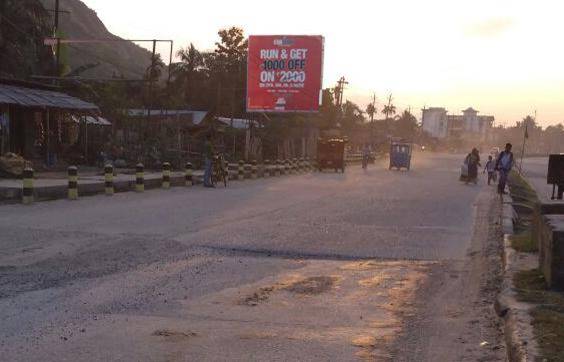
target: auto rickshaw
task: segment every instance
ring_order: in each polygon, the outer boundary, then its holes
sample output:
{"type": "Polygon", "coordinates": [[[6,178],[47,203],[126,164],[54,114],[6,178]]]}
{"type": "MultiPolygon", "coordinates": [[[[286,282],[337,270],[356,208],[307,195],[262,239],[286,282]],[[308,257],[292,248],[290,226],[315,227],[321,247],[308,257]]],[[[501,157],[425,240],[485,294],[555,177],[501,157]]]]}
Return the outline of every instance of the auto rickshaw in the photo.
{"type": "Polygon", "coordinates": [[[402,168],[407,168],[405,169],[410,170],[411,157],[412,153],[412,147],[411,143],[392,141],[390,145],[390,159],[389,168],[390,170],[395,167],[398,171],[402,168]]]}
{"type": "Polygon", "coordinates": [[[317,146],[317,161],[319,172],[326,168],[333,169],[337,172],[339,170],[344,173],[345,169],[345,146],[346,140],[342,138],[333,138],[329,139],[319,139],[317,146]]]}

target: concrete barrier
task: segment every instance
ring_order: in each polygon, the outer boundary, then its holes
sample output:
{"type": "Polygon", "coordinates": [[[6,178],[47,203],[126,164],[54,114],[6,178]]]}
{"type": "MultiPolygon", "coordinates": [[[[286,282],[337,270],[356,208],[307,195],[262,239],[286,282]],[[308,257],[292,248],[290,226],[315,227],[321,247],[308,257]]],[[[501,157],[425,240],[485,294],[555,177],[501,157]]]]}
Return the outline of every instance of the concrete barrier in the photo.
{"type": "Polygon", "coordinates": [[[71,200],[77,200],[78,198],[78,168],[75,166],[69,166],[67,170],[68,176],[68,199],[71,200]]]}
{"type": "Polygon", "coordinates": [[[542,225],[539,234],[540,239],[539,246],[539,265],[549,288],[560,290],[564,290],[564,215],[542,215],[542,225]]]}
{"type": "Polygon", "coordinates": [[[238,163],[238,180],[243,181],[245,177],[245,165],[243,160],[239,160],[238,163]]]}
{"type": "Polygon", "coordinates": [[[193,181],[193,167],[192,163],[188,162],[185,165],[185,186],[189,187],[193,186],[194,182],[193,181]]]}
{"type": "Polygon", "coordinates": [[[141,162],[136,165],[136,169],[135,188],[136,192],[144,192],[144,166],[141,162]]]}
{"type": "Polygon", "coordinates": [[[170,187],[171,163],[165,162],[162,166],[162,188],[165,189],[169,189],[170,187]]]}
{"type": "Polygon", "coordinates": [[[113,177],[114,169],[112,165],[111,164],[107,164],[104,168],[104,175],[105,189],[105,193],[107,196],[111,196],[114,194],[114,190],[113,177]]]}
{"type": "Polygon", "coordinates": [[[22,198],[22,202],[27,205],[32,204],[34,200],[34,189],[33,184],[34,174],[34,170],[30,167],[26,167],[23,171],[23,177],[22,198]]]}
{"type": "Polygon", "coordinates": [[[263,176],[264,178],[268,178],[271,176],[270,159],[269,161],[268,159],[263,162],[263,176]]]}
{"type": "Polygon", "coordinates": [[[257,179],[258,175],[258,169],[257,162],[256,160],[252,160],[251,169],[251,179],[257,179]]]}

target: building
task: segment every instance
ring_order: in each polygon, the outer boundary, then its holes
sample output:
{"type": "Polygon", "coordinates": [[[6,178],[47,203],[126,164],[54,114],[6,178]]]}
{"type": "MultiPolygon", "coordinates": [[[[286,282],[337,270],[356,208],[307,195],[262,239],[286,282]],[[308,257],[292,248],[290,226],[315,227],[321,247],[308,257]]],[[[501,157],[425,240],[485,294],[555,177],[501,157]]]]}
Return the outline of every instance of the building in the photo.
{"type": "Polygon", "coordinates": [[[54,87],[28,82],[12,80],[0,80],[0,154],[9,153],[15,153],[39,165],[54,166],[58,159],[76,156],[77,150],[81,150],[86,140],[83,136],[87,131],[88,123],[107,123],[98,119],[99,110],[97,106],[66,94],[58,91],[54,87]]]}
{"type": "Polygon", "coordinates": [[[470,107],[462,111],[462,115],[449,115],[444,108],[432,107],[434,108],[423,109],[422,124],[422,128],[429,136],[439,139],[443,139],[458,140],[472,142],[476,144],[486,142],[491,140],[491,131],[495,118],[492,116],[482,116],[477,114],[480,112],[470,107]]]}
{"type": "Polygon", "coordinates": [[[443,139],[447,137],[448,133],[448,129],[447,112],[445,108],[437,107],[433,107],[429,108],[424,108],[422,111],[422,127],[423,131],[429,135],[434,138],[443,139]]]}
{"type": "Polygon", "coordinates": [[[462,115],[447,115],[448,131],[448,137],[452,139],[460,139],[480,143],[486,142],[490,139],[491,131],[495,118],[492,116],[479,116],[478,111],[470,107],[462,111],[462,115]]]}

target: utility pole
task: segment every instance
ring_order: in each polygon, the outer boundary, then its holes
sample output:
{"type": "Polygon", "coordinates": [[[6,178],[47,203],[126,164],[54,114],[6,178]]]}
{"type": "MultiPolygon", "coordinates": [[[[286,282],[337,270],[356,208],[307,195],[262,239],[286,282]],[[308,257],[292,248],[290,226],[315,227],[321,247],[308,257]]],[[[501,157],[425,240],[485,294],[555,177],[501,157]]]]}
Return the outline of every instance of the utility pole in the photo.
{"type": "Polygon", "coordinates": [[[153,106],[153,84],[154,82],[153,77],[153,73],[155,68],[156,62],[156,42],[157,42],[154,38],[152,41],[152,50],[151,65],[149,69],[148,75],[149,79],[149,94],[147,114],[147,119],[150,120],[151,112],[151,110],[153,106]]]}
{"type": "Polygon", "coordinates": [[[344,86],[348,84],[349,84],[345,79],[344,75],[343,77],[341,77],[337,83],[336,89],[336,105],[340,107],[342,106],[343,98],[344,86]]]}
{"type": "MultiPolygon", "coordinates": [[[[391,106],[393,101],[393,97],[391,92],[388,97],[388,102],[387,107],[388,105],[388,111],[392,110],[391,109],[391,106]]],[[[389,117],[388,115],[387,113],[387,117],[389,117]]]]}
{"type": "Polygon", "coordinates": [[[374,92],[373,94],[371,106],[370,123],[371,123],[370,128],[370,138],[372,146],[373,148],[374,146],[374,116],[376,112],[375,102],[376,100],[376,96],[374,92]]]}
{"type": "Polygon", "coordinates": [[[56,76],[60,76],[61,75],[60,68],[60,37],[58,33],[59,33],[59,20],[60,4],[60,0],[56,0],[55,4],[54,25],[54,36],[55,36],[57,40],[56,47],[56,76]]]}
{"type": "MultiPolygon", "coordinates": [[[[523,123],[524,123],[525,127],[522,146],[520,163],[519,170],[519,174],[523,173],[522,172],[523,159],[524,157],[526,140],[527,140],[529,136],[528,133],[528,123],[526,122],[530,117],[528,116],[523,123]]],[[[537,110],[535,110],[534,113],[534,120],[536,124],[537,114],[537,110]]]]}

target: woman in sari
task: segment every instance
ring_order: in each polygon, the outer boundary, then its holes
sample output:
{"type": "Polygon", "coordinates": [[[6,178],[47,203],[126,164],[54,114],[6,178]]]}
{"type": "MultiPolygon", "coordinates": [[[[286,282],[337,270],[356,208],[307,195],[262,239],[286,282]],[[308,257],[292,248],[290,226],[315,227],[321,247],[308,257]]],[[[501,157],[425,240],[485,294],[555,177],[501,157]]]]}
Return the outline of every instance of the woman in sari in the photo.
{"type": "Polygon", "coordinates": [[[480,161],[479,151],[475,148],[473,148],[473,150],[468,155],[466,159],[466,162],[468,166],[468,175],[466,181],[466,183],[472,182],[477,183],[478,171],[478,167],[481,166],[480,161]]]}

